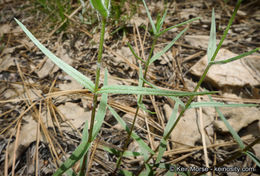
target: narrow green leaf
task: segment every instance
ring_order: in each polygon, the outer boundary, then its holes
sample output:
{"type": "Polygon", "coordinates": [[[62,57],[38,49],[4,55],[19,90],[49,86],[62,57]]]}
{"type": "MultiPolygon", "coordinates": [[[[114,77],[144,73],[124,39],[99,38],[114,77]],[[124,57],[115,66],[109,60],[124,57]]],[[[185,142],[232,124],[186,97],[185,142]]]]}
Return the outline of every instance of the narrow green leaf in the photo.
{"type": "Polygon", "coordinates": [[[74,169],[70,169],[66,171],[66,175],[69,176],[77,176],[77,174],[72,170],[74,169]]]}
{"type": "Polygon", "coordinates": [[[259,168],[260,168],[260,161],[252,152],[248,151],[244,152],[254,161],[259,168]]]}
{"type": "Polygon", "coordinates": [[[172,176],[173,174],[173,172],[168,170],[165,174],[164,176],[172,176]]]}
{"type": "Polygon", "coordinates": [[[158,164],[162,159],[163,155],[166,150],[166,144],[167,142],[165,138],[166,136],[169,132],[172,127],[173,126],[174,126],[177,121],[177,115],[179,107],[179,103],[177,101],[174,106],[174,108],[170,117],[170,118],[167,123],[164,131],[163,138],[161,140],[159,148],[159,152],[156,160],[156,164],[158,164]]]}
{"type": "Polygon", "coordinates": [[[160,161],[161,162],[163,155],[166,150],[167,144],[167,142],[163,137],[160,142],[159,151],[156,159],[156,163],[157,165],[160,161]]]}
{"type": "MultiPolygon", "coordinates": [[[[143,155],[147,155],[147,152],[154,154],[153,150],[134,132],[132,132],[131,136],[138,144],[140,148],[143,155]]],[[[122,127],[123,127],[129,134],[130,130],[127,126],[123,119],[119,116],[113,108],[108,105],[108,107],[111,113],[122,127]]]]}
{"type": "Polygon", "coordinates": [[[120,151],[116,150],[117,149],[106,147],[108,146],[103,146],[103,150],[108,152],[116,156],[119,156],[120,155],[120,151]]]}
{"type": "Polygon", "coordinates": [[[174,106],[174,108],[170,117],[170,118],[167,123],[164,131],[163,137],[165,137],[169,132],[172,126],[174,126],[177,120],[177,115],[179,107],[179,103],[177,101],[174,106]]]}
{"type": "Polygon", "coordinates": [[[167,10],[169,9],[165,9],[164,13],[162,17],[160,15],[157,19],[156,26],[157,31],[160,31],[162,27],[164,21],[167,14],[167,10]]]}
{"type": "Polygon", "coordinates": [[[148,113],[152,114],[156,114],[156,112],[151,111],[147,109],[143,103],[138,103],[138,106],[143,110],[148,113]]]}
{"type": "Polygon", "coordinates": [[[254,49],[248,52],[246,52],[240,55],[230,58],[225,60],[215,61],[210,62],[211,65],[216,64],[224,64],[229,63],[233,61],[237,60],[252,54],[252,53],[256,52],[260,50],[260,48],[255,48],[257,49],[254,49]]]}
{"type": "Polygon", "coordinates": [[[232,135],[235,140],[239,145],[241,149],[245,148],[245,146],[243,142],[237,133],[232,127],[222,113],[219,109],[219,108],[216,107],[216,110],[219,115],[220,119],[224,122],[225,126],[227,127],[229,131],[232,135]]]}
{"type": "Polygon", "coordinates": [[[107,18],[109,16],[110,12],[110,0],[90,0],[90,3],[93,8],[99,12],[102,17],[107,18]]]}
{"type": "Polygon", "coordinates": [[[216,31],[215,16],[214,9],[213,7],[212,13],[211,26],[210,35],[209,42],[207,50],[207,54],[208,62],[209,63],[215,51],[217,46],[216,45],[216,31]]]}
{"type": "Polygon", "coordinates": [[[129,42],[128,45],[128,46],[130,50],[135,57],[135,58],[139,60],[143,63],[145,63],[145,61],[141,58],[138,56],[137,55],[134,51],[134,50],[130,44],[129,42]]]}
{"type": "Polygon", "coordinates": [[[124,175],[125,176],[134,176],[134,174],[127,170],[123,169],[124,170],[120,170],[120,174],[124,175]]]}
{"type": "Polygon", "coordinates": [[[191,19],[184,22],[178,24],[170,27],[162,31],[157,34],[158,37],[162,35],[168,31],[175,28],[185,25],[194,21],[200,19],[200,17],[196,17],[196,18],[191,19]]]}
{"type": "MultiPolygon", "coordinates": [[[[89,138],[88,129],[88,119],[87,121],[86,119],[84,128],[83,130],[81,142],[83,143],[86,142],[84,143],[88,142],[88,136],[89,138]]],[[[84,161],[84,157],[82,157],[80,160],[80,168],[82,168],[84,161]]],[[[78,176],[82,176],[86,173],[83,172],[85,172],[84,170],[80,170],[80,174],[79,172],[78,176]]],[[[85,155],[87,151],[87,150],[85,151],[83,156],[85,155]]],[[[86,162],[87,164],[87,161],[86,162]]]]}
{"type": "Polygon", "coordinates": [[[50,51],[37,40],[31,33],[20,21],[15,18],[15,20],[22,29],[26,34],[39,49],[48,57],[59,67],[64,71],[71,76],[77,81],[88,89],[92,92],[94,91],[94,84],[91,80],[75,69],[57,57],[50,51]]]}
{"type": "MultiPolygon", "coordinates": [[[[171,99],[179,103],[181,106],[182,107],[183,107],[184,109],[185,105],[180,99],[180,98],[174,96],[170,96],[171,99]]],[[[159,89],[159,88],[151,83],[144,79],[142,79],[144,82],[150,86],[155,89],[159,89]]]]}
{"type": "Polygon", "coordinates": [[[54,176],[60,176],[73,166],[76,162],[80,160],[88,149],[89,149],[90,145],[91,144],[86,141],[84,142],[82,142],[75,150],[72,154],[58,169],[53,175],[54,176]]]}
{"type": "Polygon", "coordinates": [[[123,156],[126,157],[136,157],[141,156],[141,153],[137,152],[129,151],[125,151],[123,156]]]}
{"type": "Polygon", "coordinates": [[[181,101],[181,99],[177,97],[173,96],[170,96],[170,98],[180,105],[182,108],[185,108],[185,103],[184,105],[183,101],[181,101]]]}
{"type": "Polygon", "coordinates": [[[122,94],[135,94],[148,95],[167,96],[193,96],[200,95],[213,94],[218,93],[218,91],[202,92],[183,92],[179,91],[165,90],[149,88],[135,86],[117,85],[110,85],[106,86],[103,86],[97,93],[103,93],[122,94]]]}
{"type": "MultiPolygon", "coordinates": [[[[139,74],[138,87],[142,88],[143,86],[143,72],[142,67],[140,63],[138,63],[139,65],[139,74]]],[[[142,101],[142,98],[144,97],[139,97],[142,95],[139,94],[137,98],[138,103],[137,101],[138,105],[140,103],[141,105],[142,101]]]]}
{"type": "MultiPolygon", "coordinates": [[[[138,106],[146,112],[153,114],[155,114],[155,112],[153,112],[147,109],[143,103],[142,102],[142,97],[140,97],[141,95],[139,94],[137,98],[138,102],[137,101],[138,106]]],[[[138,87],[141,87],[142,89],[143,83],[143,79],[144,81],[143,76],[143,72],[140,62],[139,65],[139,78],[138,87]]]]}
{"type": "MultiPolygon", "coordinates": [[[[103,123],[106,112],[107,103],[108,95],[107,93],[103,93],[101,97],[101,99],[99,107],[95,118],[97,122],[94,125],[92,140],[93,141],[96,137],[103,123]]],[[[105,68],[104,84],[105,87],[108,83],[108,78],[107,80],[108,74],[107,68],[106,70],[105,68]]]]}
{"type": "Polygon", "coordinates": [[[89,134],[88,133],[88,120],[86,120],[85,123],[85,125],[83,130],[81,142],[88,141],[89,134]]]}
{"type": "Polygon", "coordinates": [[[158,87],[153,84],[142,78],[143,81],[151,87],[155,89],[159,89],[160,88],[156,88],[158,87]]]}
{"type": "Polygon", "coordinates": [[[158,34],[157,33],[157,31],[154,23],[151,16],[148,8],[145,2],[145,0],[142,0],[145,7],[145,9],[147,13],[149,19],[153,30],[154,35],[158,34]]]}
{"type": "Polygon", "coordinates": [[[224,41],[233,22],[237,13],[238,10],[242,1],[243,0],[238,0],[234,10],[231,17],[225,30],[221,38],[220,42],[219,42],[215,51],[212,57],[211,58],[210,62],[214,61],[224,41]]]}
{"type": "Polygon", "coordinates": [[[153,172],[152,168],[153,167],[148,164],[145,164],[145,166],[146,170],[140,173],[140,176],[151,176],[155,175],[153,172]]]}
{"type": "MultiPolygon", "coordinates": [[[[243,142],[237,133],[232,127],[222,113],[219,109],[220,108],[216,107],[215,108],[220,118],[224,123],[227,128],[235,140],[239,145],[242,150],[243,148],[244,150],[245,146],[243,142]]],[[[213,101],[211,96],[209,96],[210,100],[210,101],[215,102],[213,101]]]]}
{"type": "Polygon", "coordinates": [[[188,28],[186,28],[180,32],[166,47],[161,51],[155,54],[151,59],[149,63],[150,64],[152,63],[159,58],[170,49],[173,45],[181,36],[188,28]]]}
{"type": "Polygon", "coordinates": [[[160,14],[157,14],[157,16],[155,26],[157,31],[160,31],[158,29],[161,27],[159,26],[161,22],[162,18],[160,14]]]}
{"type": "Polygon", "coordinates": [[[259,105],[256,104],[226,104],[222,102],[194,102],[190,104],[189,108],[207,107],[254,107],[259,105]]]}

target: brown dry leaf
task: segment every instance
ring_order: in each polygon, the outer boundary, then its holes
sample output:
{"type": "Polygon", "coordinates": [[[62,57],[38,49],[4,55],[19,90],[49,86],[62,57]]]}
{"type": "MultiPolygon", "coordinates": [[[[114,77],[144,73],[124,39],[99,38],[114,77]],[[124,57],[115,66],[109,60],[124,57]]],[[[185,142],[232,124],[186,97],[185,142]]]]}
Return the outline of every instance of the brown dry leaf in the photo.
{"type": "MultiPolygon", "coordinates": [[[[207,35],[186,35],[185,38],[186,41],[192,46],[204,49],[206,50],[208,46],[209,40],[209,36],[207,35]]],[[[223,45],[226,45],[234,43],[230,40],[225,40],[223,43],[223,45]]],[[[218,43],[221,41],[219,40],[215,41],[218,43]]]]}
{"type": "Polygon", "coordinates": [[[3,35],[10,32],[12,27],[11,28],[10,24],[2,24],[0,27],[0,36],[4,36],[3,35]]]}
{"type": "Polygon", "coordinates": [[[247,58],[242,60],[243,63],[245,63],[244,65],[247,67],[249,72],[253,75],[255,79],[259,81],[260,84],[260,56],[258,55],[253,55],[247,58]]]}
{"type": "Polygon", "coordinates": [[[58,71],[58,67],[56,67],[54,63],[49,59],[47,57],[43,58],[47,60],[46,61],[39,71],[36,72],[39,78],[41,78],[41,79],[47,76],[48,75],[53,73],[54,72],[58,71]]]}
{"type": "MultiPolygon", "coordinates": [[[[116,79],[116,77],[114,77],[110,74],[108,72],[108,84],[111,85],[122,85],[123,83],[123,81],[119,79],[116,79]]],[[[102,73],[104,72],[103,70],[102,73]]]]}
{"type": "MultiPolygon", "coordinates": [[[[4,48],[4,49],[1,54],[2,55],[0,61],[0,74],[3,71],[8,70],[11,66],[15,66],[15,61],[14,63],[15,57],[14,55],[13,57],[13,54],[16,48],[19,48],[17,47],[11,47],[7,48],[4,48]]],[[[15,58],[18,59],[20,58],[15,58]]],[[[1,32],[1,28],[0,30],[1,32]]]]}
{"type": "MultiPolygon", "coordinates": [[[[26,120],[26,122],[21,128],[18,145],[18,149],[16,151],[16,158],[19,158],[20,156],[29,145],[36,140],[37,128],[37,122],[34,121],[32,117],[33,116],[25,116],[24,115],[23,120],[26,120]]],[[[8,163],[9,168],[10,167],[12,163],[12,159],[14,152],[15,142],[11,143],[8,149],[8,151],[10,159],[8,163]]]]}
{"type": "Polygon", "coordinates": [[[179,14],[180,18],[183,19],[189,19],[191,15],[192,16],[198,16],[198,13],[195,8],[190,8],[188,9],[182,9],[179,14]]]}
{"type": "Polygon", "coordinates": [[[81,89],[84,87],[80,84],[74,79],[70,76],[69,75],[65,75],[64,78],[66,81],[67,82],[65,82],[61,84],[59,84],[60,91],[61,90],[72,90],[81,89]],[[67,81],[68,79],[70,81],[67,81]]]}
{"type": "Polygon", "coordinates": [[[139,17],[138,14],[136,14],[130,19],[130,23],[132,24],[136,24],[137,26],[138,27],[142,25],[147,23],[147,22],[146,18],[139,17]]]}
{"type": "MultiPolygon", "coordinates": [[[[129,61],[131,62],[131,59],[130,58],[133,57],[133,56],[129,48],[127,47],[121,47],[121,48],[116,50],[116,54],[117,53],[120,55],[126,57],[124,58],[129,58],[129,61]]],[[[122,65],[120,64],[125,63],[124,59],[122,57],[116,56],[117,57],[113,57],[114,63],[116,65],[122,65]]],[[[129,67],[127,64],[126,66],[127,70],[129,67]]]]}
{"type": "Polygon", "coordinates": [[[37,89],[28,89],[28,91],[29,92],[25,93],[25,90],[23,86],[24,85],[14,84],[13,83],[12,87],[10,87],[6,90],[4,95],[5,99],[16,98],[24,99],[25,98],[29,98],[33,100],[39,98],[38,94],[39,95],[41,95],[42,91],[37,89]]]}
{"type": "Polygon", "coordinates": [[[138,143],[134,140],[129,144],[128,149],[129,151],[142,153],[141,149],[140,148],[138,143]]]}
{"type": "MultiPolygon", "coordinates": [[[[42,78],[43,78],[49,75],[54,73],[54,72],[58,71],[59,68],[49,59],[46,56],[45,58],[47,59],[43,66],[44,67],[41,67],[39,71],[36,72],[39,77],[42,78]]],[[[66,49],[64,49],[62,45],[59,45],[59,43],[54,44],[59,47],[58,48],[57,51],[55,55],[59,57],[59,58],[65,62],[70,65],[72,65],[73,61],[73,60],[67,53],[66,49]]]]}
{"type": "Polygon", "coordinates": [[[14,58],[10,55],[12,54],[7,54],[2,57],[0,63],[1,61],[0,66],[0,72],[7,70],[8,70],[9,67],[14,66],[15,66],[14,58]]]}
{"type": "MultiPolygon", "coordinates": [[[[188,109],[181,118],[180,120],[171,134],[171,139],[176,142],[191,146],[194,146],[196,142],[201,140],[201,134],[199,130],[199,124],[198,117],[198,113],[196,113],[196,109],[192,108],[194,109],[188,109]]],[[[203,117],[204,123],[205,126],[209,126],[206,131],[211,130],[209,125],[213,122],[213,117],[211,116],[209,116],[203,113],[203,117]]],[[[172,109],[169,105],[165,104],[164,107],[164,109],[166,113],[166,118],[169,119],[171,115],[172,111],[172,109]]],[[[208,143],[210,142],[208,141],[207,141],[208,143]]]]}
{"type": "Polygon", "coordinates": [[[256,19],[254,20],[260,21],[260,10],[258,10],[254,12],[252,16],[254,18],[256,19]]]}
{"type": "MultiPolygon", "coordinates": [[[[89,111],[86,112],[83,108],[76,104],[77,103],[66,102],[65,105],[62,105],[58,106],[58,108],[63,115],[75,126],[73,127],[80,128],[84,124],[87,119],[89,124],[90,122],[91,116],[91,112],[89,111]]],[[[71,128],[64,127],[63,129],[66,130],[70,130],[71,128]]]]}
{"type": "MultiPolygon", "coordinates": [[[[126,115],[123,115],[122,119],[124,120],[129,128],[130,130],[133,120],[134,120],[134,116],[128,113],[124,114],[126,115]]],[[[140,126],[144,126],[144,122],[145,121],[141,120],[141,118],[137,118],[136,124],[138,124],[140,126]]]]}
{"type": "MultiPolygon", "coordinates": [[[[218,87],[231,86],[237,86],[242,87],[249,84],[249,85],[254,86],[259,85],[260,83],[258,80],[256,80],[249,70],[250,68],[240,60],[236,60],[227,64],[223,64],[213,65],[210,69],[206,76],[206,81],[209,81],[214,85],[218,87]]],[[[204,56],[203,58],[198,61],[191,69],[191,73],[195,75],[200,77],[204,71],[208,62],[207,56],[204,56]]],[[[216,61],[223,60],[237,56],[235,53],[230,52],[230,51],[225,49],[221,49],[218,54],[216,58],[216,61]]],[[[242,59],[249,59],[253,56],[246,56],[248,57],[242,59]]]]}
{"type": "Polygon", "coordinates": [[[256,150],[256,157],[259,158],[260,158],[260,144],[257,144],[252,147],[254,150],[255,152],[256,150]]]}
{"type": "MultiPolygon", "coordinates": [[[[220,110],[228,120],[228,121],[235,131],[239,131],[243,128],[247,127],[247,126],[255,121],[260,121],[260,110],[254,107],[238,107],[236,108],[220,108],[220,110]]],[[[213,123],[214,127],[222,132],[228,132],[228,130],[223,122],[224,121],[218,120],[213,123]]],[[[260,122],[258,122],[258,124],[259,128],[258,129],[260,129],[260,122]]],[[[258,132],[254,131],[259,134],[260,134],[260,131],[258,130],[258,132]]]]}

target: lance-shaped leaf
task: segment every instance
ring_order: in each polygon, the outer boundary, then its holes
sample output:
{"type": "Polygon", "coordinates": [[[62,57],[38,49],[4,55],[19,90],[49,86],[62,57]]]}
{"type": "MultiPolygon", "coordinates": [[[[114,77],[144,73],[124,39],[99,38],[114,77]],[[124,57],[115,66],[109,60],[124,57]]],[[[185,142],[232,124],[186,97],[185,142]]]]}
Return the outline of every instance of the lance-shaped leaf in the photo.
{"type": "Polygon", "coordinates": [[[211,27],[209,42],[207,50],[207,54],[208,62],[209,63],[217,47],[216,44],[216,28],[215,19],[214,8],[212,11],[211,27]]]}
{"type": "Polygon", "coordinates": [[[259,51],[260,49],[260,48],[257,48],[252,50],[239,55],[228,59],[217,61],[212,61],[209,63],[210,65],[217,64],[225,64],[229,63],[233,61],[235,61],[242,58],[252,54],[255,52],[259,51]]]}
{"type": "Polygon", "coordinates": [[[180,32],[166,47],[161,51],[155,54],[151,59],[149,63],[150,64],[152,63],[159,58],[170,49],[173,45],[182,35],[187,29],[186,27],[185,29],[180,32]]]}
{"type": "MultiPolygon", "coordinates": [[[[154,154],[153,150],[140,138],[137,134],[133,131],[131,135],[131,136],[138,144],[141,150],[142,154],[148,156],[148,152],[154,154]]],[[[108,107],[111,113],[122,127],[123,127],[129,134],[130,130],[123,119],[121,118],[113,108],[108,105],[108,107]]]]}
{"type": "Polygon", "coordinates": [[[200,17],[196,17],[196,18],[191,19],[184,22],[178,24],[165,29],[160,32],[157,32],[159,33],[155,36],[159,36],[158,37],[162,35],[168,31],[175,28],[188,24],[196,20],[200,19],[200,17]]]}
{"type": "MultiPolygon", "coordinates": [[[[245,145],[242,140],[239,136],[238,134],[233,128],[228,121],[224,116],[221,111],[220,111],[218,107],[215,107],[216,110],[221,120],[222,120],[229,131],[238,144],[240,148],[240,149],[244,149],[245,147],[245,145]]],[[[209,94],[209,98],[211,102],[215,102],[212,99],[212,98],[209,94]]]]}
{"type": "Polygon", "coordinates": [[[226,104],[222,102],[217,102],[211,101],[213,102],[194,102],[190,104],[189,108],[207,107],[254,107],[258,105],[254,104],[226,104]]]}
{"type": "Polygon", "coordinates": [[[157,19],[156,27],[157,31],[160,31],[162,27],[164,21],[167,14],[167,8],[164,12],[163,16],[161,18],[160,14],[157,19]]]}
{"type": "Polygon", "coordinates": [[[103,93],[122,94],[135,94],[140,95],[138,94],[145,95],[150,95],[167,96],[192,96],[209,94],[213,94],[218,93],[218,91],[202,92],[187,92],[177,91],[167,90],[148,88],[135,86],[117,85],[107,85],[109,86],[104,86],[98,91],[96,93],[103,93]]]}
{"type": "Polygon", "coordinates": [[[143,2],[145,9],[147,13],[147,15],[150,21],[153,31],[153,32],[156,36],[157,32],[155,25],[151,16],[148,8],[145,2],[145,0],[143,0],[143,2]]]}
{"type": "MultiPolygon", "coordinates": [[[[95,125],[94,126],[93,134],[92,139],[93,140],[95,139],[104,121],[104,118],[106,113],[107,103],[108,95],[109,94],[105,93],[103,94],[102,94],[100,103],[95,119],[97,121],[95,125]]],[[[108,83],[108,72],[106,68],[105,72],[104,81],[104,85],[107,85],[108,83]]]]}
{"type": "Polygon", "coordinates": [[[174,108],[170,117],[169,121],[168,121],[164,131],[163,138],[161,140],[159,148],[159,152],[156,160],[156,164],[158,164],[162,159],[163,155],[166,150],[166,148],[167,142],[165,138],[166,136],[169,132],[172,127],[173,126],[174,126],[177,121],[177,113],[179,108],[179,104],[177,101],[174,106],[174,108]]]}
{"type": "Polygon", "coordinates": [[[60,68],[75,79],[77,81],[92,92],[94,91],[94,84],[91,80],[75,69],[57,57],[50,51],[37,40],[32,34],[20,21],[15,18],[15,20],[22,29],[26,34],[39,49],[49,58],[60,68]]]}
{"type": "Polygon", "coordinates": [[[59,176],[61,175],[69,169],[78,161],[82,158],[85,153],[85,152],[89,149],[90,145],[91,144],[86,141],[85,141],[81,143],[72,154],[61,166],[53,175],[54,176],[59,176]]]}
{"type": "Polygon", "coordinates": [[[97,10],[102,17],[107,18],[109,16],[110,12],[110,0],[90,0],[91,6],[96,10],[97,10]]]}
{"type": "Polygon", "coordinates": [[[260,159],[255,156],[252,152],[248,151],[246,152],[245,152],[256,164],[259,168],[260,166],[260,159]]]}

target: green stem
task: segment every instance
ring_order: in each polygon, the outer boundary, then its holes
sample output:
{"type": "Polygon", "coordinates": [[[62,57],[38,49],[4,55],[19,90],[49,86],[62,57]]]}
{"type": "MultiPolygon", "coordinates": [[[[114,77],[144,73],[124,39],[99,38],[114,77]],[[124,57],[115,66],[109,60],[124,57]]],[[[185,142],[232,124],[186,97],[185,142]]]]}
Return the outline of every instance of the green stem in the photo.
{"type": "MultiPolygon", "coordinates": [[[[91,119],[89,132],[88,143],[91,143],[93,139],[92,138],[93,130],[95,119],[96,110],[98,103],[98,95],[96,92],[98,91],[100,78],[100,74],[102,58],[103,48],[105,32],[106,20],[106,18],[102,18],[102,22],[100,38],[98,54],[97,63],[96,73],[95,84],[93,100],[93,102],[91,114],[91,119]]],[[[86,168],[86,164],[84,164],[83,166],[82,164],[81,171],[83,173],[85,173],[86,168]]],[[[84,160],[87,160],[87,152],[84,156],[84,160]]]]}
{"type": "MultiPolygon", "coordinates": [[[[217,47],[217,48],[212,57],[209,63],[215,60],[216,57],[218,52],[219,51],[228,32],[232,23],[233,22],[238,10],[242,0],[238,0],[238,1],[235,8],[231,18],[230,19],[228,25],[225,30],[222,37],[220,42],[217,47]]],[[[183,115],[190,105],[192,101],[195,96],[195,95],[191,96],[190,96],[185,106],[178,116],[176,121],[167,134],[165,135],[164,140],[167,140],[170,135],[180,119],[183,115]]],[[[193,92],[195,92],[198,90],[205,78],[207,73],[208,73],[209,69],[212,65],[213,64],[208,64],[202,75],[193,92]]],[[[145,164],[149,162],[149,161],[153,156],[153,154],[150,155],[150,156],[142,166],[137,175],[138,175],[141,173],[145,166],[145,164]]],[[[160,145],[158,145],[154,153],[157,153],[160,145]]]]}
{"type": "Polygon", "coordinates": [[[92,109],[91,118],[90,128],[88,142],[92,142],[92,135],[94,123],[96,110],[97,106],[97,102],[98,94],[95,93],[98,91],[100,76],[101,65],[103,49],[104,40],[105,32],[106,19],[104,18],[102,18],[102,23],[101,32],[98,55],[97,61],[96,76],[95,81],[95,85],[93,101],[93,105],[92,109]]]}
{"type": "MultiPolygon", "coordinates": [[[[120,154],[119,158],[117,162],[116,169],[114,170],[113,175],[116,175],[117,171],[119,168],[120,167],[123,155],[126,150],[128,145],[129,145],[131,137],[135,124],[135,123],[137,119],[138,113],[140,109],[140,108],[138,105],[137,107],[133,121],[129,132],[125,143],[123,147],[123,150],[120,154]]],[[[145,64],[145,69],[143,78],[146,79],[147,74],[150,61],[150,60],[152,57],[156,42],[157,42],[158,37],[155,37],[152,44],[151,50],[150,50],[148,58],[145,64]]],[[[143,95],[140,95],[138,101],[137,99],[138,103],[138,104],[142,102],[143,95]]],[[[142,87],[144,87],[145,83],[146,82],[143,82],[142,87]]]]}

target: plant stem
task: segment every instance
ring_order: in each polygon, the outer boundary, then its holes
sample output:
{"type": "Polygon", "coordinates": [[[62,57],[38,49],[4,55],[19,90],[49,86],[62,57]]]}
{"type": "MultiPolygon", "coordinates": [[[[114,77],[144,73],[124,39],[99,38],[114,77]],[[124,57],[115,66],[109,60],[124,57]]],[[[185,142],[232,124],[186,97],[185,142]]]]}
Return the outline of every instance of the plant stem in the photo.
{"type": "MultiPolygon", "coordinates": [[[[88,143],[90,143],[93,141],[92,136],[95,119],[96,110],[98,103],[98,95],[96,92],[98,91],[100,78],[100,74],[102,58],[103,48],[105,32],[106,20],[107,19],[102,17],[102,23],[100,37],[99,48],[98,53],[97,64],[96,73],[95,84],[93,100],[91,115],[90,129],[89,130],[88,143]]],[[[81,170],[82,173],[85,173],[86,164],[83,164],[81,170]]],[[[83,160],[87,160],[87,158],[88,154],[86,153],[83,158],[85,159],[83,160]]]]}
{"type": "MultiPolygon", "coordinates": [[[[129,145],[131,137],[135,124],[135,123],[137,119],[138,113],[140,109],[140,108],[141,107],[137,106],[134,118],[129,132],[125,143],[123,147],[123,151],[120,154],[119,158],[117,162],[116,168],[113,173],[113,175],[116,175],[116,173],[119,168],[120,167],[123,155],[126,150],[128,145],[129,145]]],[[[152,46],[150,50],[148,58],[145,64],[145,69],[143,79],[146,79],[147,74],[149,66],[150,60],[152,58],[154,47],[155,49],[155,45],[157,41],[158,37],[155,37],[153,40],[152,46]]],[[[140,95],[138,101],[137,99],[138,103],[138,104],[142,102],[143,95],[140,95]]],[[[145,83],[144,81],[142,84],[142,87],[144,87],[145,83]]]]}
{"type": "MultiPolygon", "coordinates": [[[[217,55],[217,54],[221,47],[224,40],[225,39],[229,29],[233,22],[238,10],[240,5],[242,1],[243,0],[238,0],[231,18],[230,19],[228,25],[225,30],[221,39],[221,40],[218,45],[217,48],[214,53],[210,61],[214,61],[217,55]]],[[[180,119],[183,115],[190,105],[192,101],[195,96],[195,95],[191,96],[190,96],[185,106],[180,113],[176,120],[176,121],[167,134],[165,135],[164,139],[167,140],[167,138],[168,138],[175,127],[180,119]]],[[[197,92],[197,91],[201,85],[205,78],[209,70],[212,65],[210,62],[209,63],[205,69],[202,75],[193,92],[197,92]]],[[[149,158],[147,160],[141,167],[137,175],[139,175],[142,171],[144,169],[145,165],[153,156],[153,154],[151,154],[149,158]]],[[[157,153],[160,145],[160,143],[155,150],[154,153],[157,153]]]]}
{"type": "Polygon", "coordinates": [[[102,18],[102,24],[100,38],[99,48],[97,61],[96,76],[95,81],[95,85],[93,101],[93,105],[92,109],[91,118],[90,128],[88,142],[92,142],[92,135],[94,123],[96,110],[97,106],[97,102],[98,94],[95,93],[98,91],[100,76],[101,65],[103,49],[104,39],[105,31],[106,19],[104,18],[102,18]]]}

